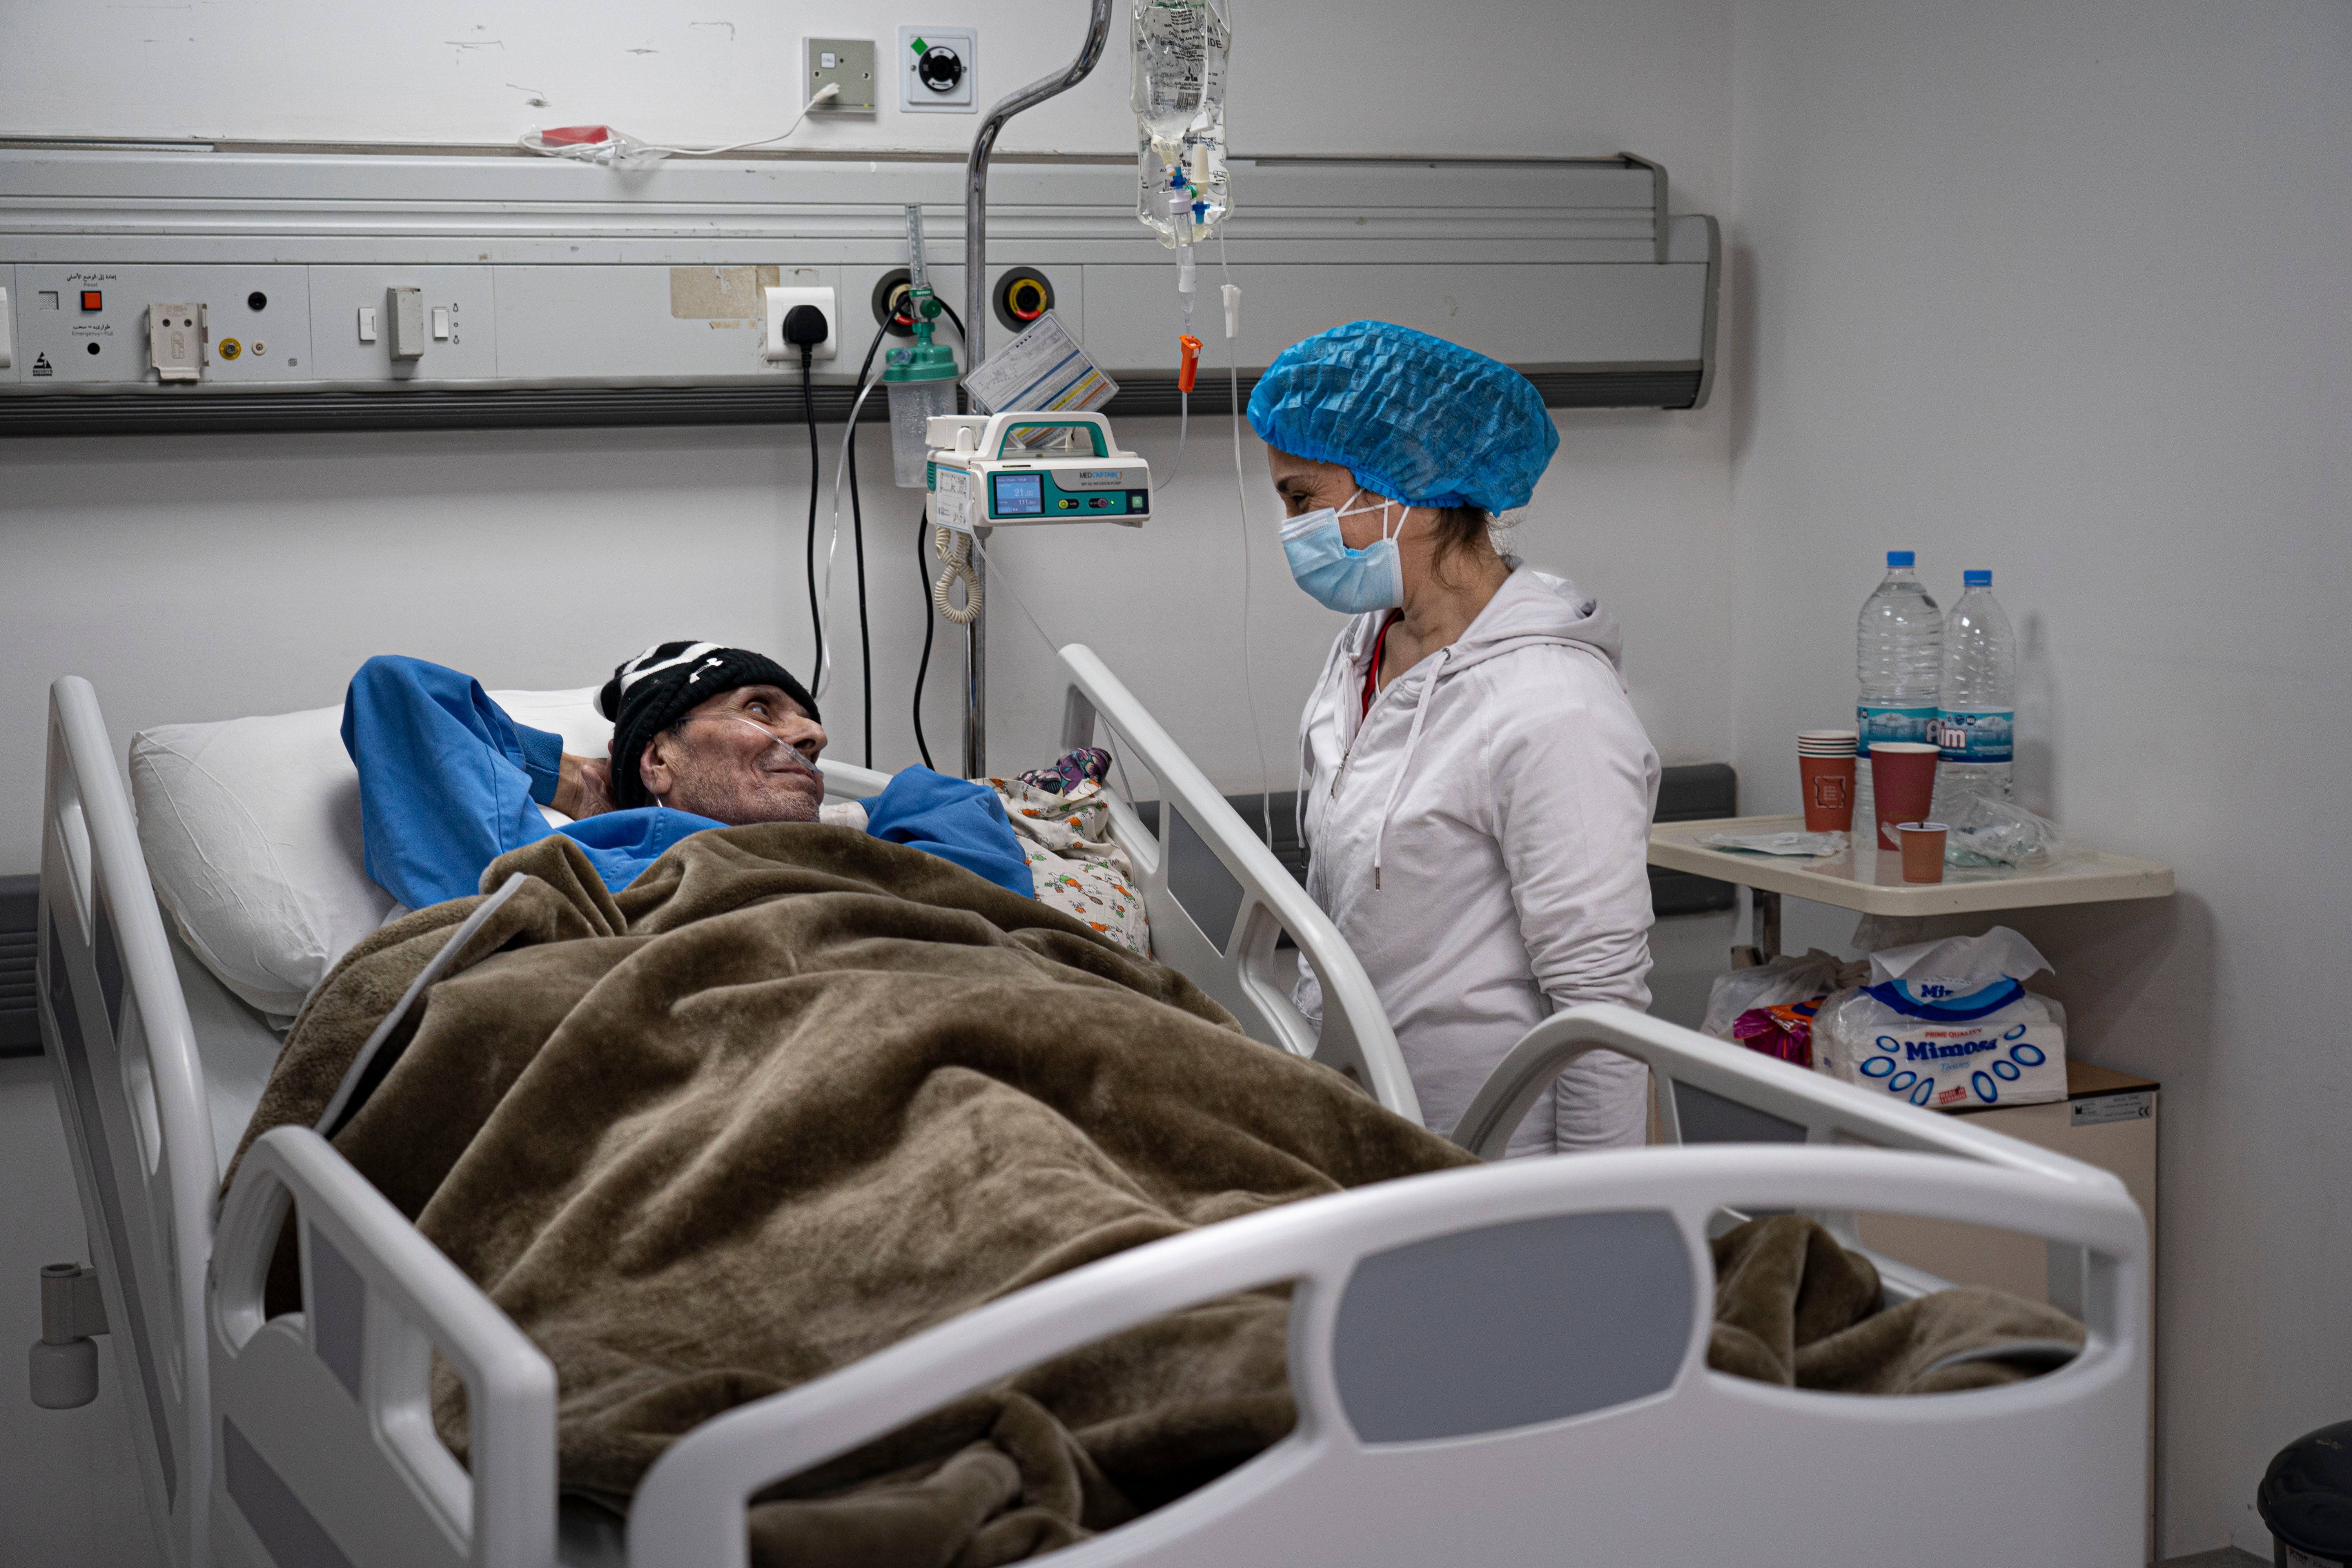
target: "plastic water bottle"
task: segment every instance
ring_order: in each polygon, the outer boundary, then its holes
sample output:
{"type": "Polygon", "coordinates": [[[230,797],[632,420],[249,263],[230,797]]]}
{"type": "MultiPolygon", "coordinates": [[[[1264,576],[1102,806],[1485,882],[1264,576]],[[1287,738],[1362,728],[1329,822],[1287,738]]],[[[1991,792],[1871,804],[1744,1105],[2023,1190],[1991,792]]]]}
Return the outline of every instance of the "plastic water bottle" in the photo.
{"type": "Polygon", "coordinates": [[[2006,801],[2011,798],[2017,645],[2011,623],[1992,594],[1990,571],[1970,570],[1964,573],[1964,592],[1946,618],[1941,690],[1935,737],[1939,752],[1934,809],[1937,820],[1951,822],[1968,800],[1983,797],[2006,801]]]}
{"type": "Polygon", "coordinates": [[[1874,810],[1868,752],[1873,742],[1899,741],[1927,742],[1937,720],[1944,667],[1942,616],[1916,574],[1913,551],[1888,551],[1886,577],[1863,605],[1858,623],[1857,666],[1860,691],[1856,718],[1858,760],[1854,819],[1862,835],[1871,834],[1874,810]]]}

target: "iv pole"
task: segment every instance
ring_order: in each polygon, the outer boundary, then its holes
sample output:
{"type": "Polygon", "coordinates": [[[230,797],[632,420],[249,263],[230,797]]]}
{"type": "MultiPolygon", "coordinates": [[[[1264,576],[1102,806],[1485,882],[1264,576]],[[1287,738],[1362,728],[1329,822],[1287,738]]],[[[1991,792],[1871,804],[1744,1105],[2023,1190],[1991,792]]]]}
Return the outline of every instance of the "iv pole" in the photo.
{"type": "MultiPolygon", "coordinates": [[[[980,125],[968,159],[965,233],[966,303],[964,316],[966,376],[983,361],[989,294],[985,268],[985,205],[989,162],[998,135],[1011,117],[1065,91],[1085,79],[1102,58],[1108,33],[1112,0],[1092,0],[1087,32],[1076,57],[1066,68],[1027,85],[996,103],[980,125]]],[[[962,765],[964,778],[983,777],[986,772],[985,604],[968,627],[965,714],[962,765]]],[[[976,579],[985,571],[976,550],[972,568],[976,579]]]]}

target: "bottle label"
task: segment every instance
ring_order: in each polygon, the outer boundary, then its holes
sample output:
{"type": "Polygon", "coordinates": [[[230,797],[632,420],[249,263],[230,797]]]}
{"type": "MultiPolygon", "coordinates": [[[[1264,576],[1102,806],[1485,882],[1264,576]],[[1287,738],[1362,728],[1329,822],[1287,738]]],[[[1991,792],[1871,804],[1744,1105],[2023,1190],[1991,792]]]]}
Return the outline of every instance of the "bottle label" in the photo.
{"type": "Polygon", "coordinates": [[[1939,748],[1939,763],[1980,764],[2011,763],[2013,758],[2014,710],[1957,712],[1944,710],[1937,714],[1931,739],[1939,748]]]}
{"type": "Polygon", "coordinates": [[[1938,710],[1933,705],[1909,707],[1857,706],[1858,755],[1867,756],[1873,742],[1907,742],[1927,743],[1931,742],[1930,731],[1937,721],[1938,710]]]}

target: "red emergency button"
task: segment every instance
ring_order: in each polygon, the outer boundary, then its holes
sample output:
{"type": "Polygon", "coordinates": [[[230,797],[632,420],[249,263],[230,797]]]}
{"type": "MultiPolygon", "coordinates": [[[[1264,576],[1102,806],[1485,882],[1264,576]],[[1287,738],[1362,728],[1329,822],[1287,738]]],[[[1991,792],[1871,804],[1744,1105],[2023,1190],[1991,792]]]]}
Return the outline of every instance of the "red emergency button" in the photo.
{"type": "Polygon", "coordinates": [[[99,290],[81,290],[80,295],[80,309],[85,312],[101,310],[103,307],[102,300],[102,292],[99,290]]]}

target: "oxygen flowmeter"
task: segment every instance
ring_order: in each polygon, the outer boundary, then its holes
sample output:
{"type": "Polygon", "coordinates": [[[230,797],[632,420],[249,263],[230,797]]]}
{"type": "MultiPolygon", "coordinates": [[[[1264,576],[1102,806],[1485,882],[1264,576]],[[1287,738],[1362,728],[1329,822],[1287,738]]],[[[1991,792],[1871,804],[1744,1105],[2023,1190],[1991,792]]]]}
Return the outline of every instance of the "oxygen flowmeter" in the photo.
{"type": "Polygon", "coordinates": [[[955,405],[956,365],[951,351],[934,341],[935,323],[943,308],[929,285],[919,204],[908,204],[905,209],[909,251],[909,288],[899,309],[913,328],[914,345],[889,350],[883,376],[889,405],[895,482],[901,489],[927,489],[927,427],[935,417],[951,413],[955,405]]]}

